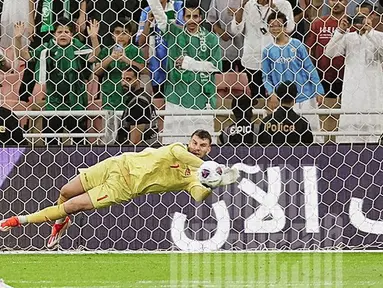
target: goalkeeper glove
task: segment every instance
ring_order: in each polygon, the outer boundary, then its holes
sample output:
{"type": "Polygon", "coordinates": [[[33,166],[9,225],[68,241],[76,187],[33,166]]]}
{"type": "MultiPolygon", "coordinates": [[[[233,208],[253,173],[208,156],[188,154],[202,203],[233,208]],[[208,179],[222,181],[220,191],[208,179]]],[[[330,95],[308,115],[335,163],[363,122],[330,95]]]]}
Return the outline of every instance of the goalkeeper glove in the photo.
{"type": "Polygon", "coordinates": [[[240,176],[239,171],[237,168],[233,167],[232,168],[221,165],[222,171],[223,171],[222,175],[222,179],[219,185],[219,186],[223,186],[231,184],[236,182],[239,177],[240,176]]]}

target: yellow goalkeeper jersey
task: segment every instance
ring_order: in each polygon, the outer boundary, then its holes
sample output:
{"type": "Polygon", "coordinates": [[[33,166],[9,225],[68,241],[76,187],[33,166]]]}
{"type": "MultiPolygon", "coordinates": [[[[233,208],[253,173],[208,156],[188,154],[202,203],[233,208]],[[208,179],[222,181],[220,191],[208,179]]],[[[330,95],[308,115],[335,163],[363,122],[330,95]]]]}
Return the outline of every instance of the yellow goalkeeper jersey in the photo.
{"type": "Polygon", "coordinates": [[[210,191],[210,189],[205,188],[198,180],[196,171],[202,165],[203,160],[192,154],[188,151],[186,146],[180,143],[176,143],[156,149],[152,148],[148,148],[138,153],[125,153],[115,158],[132,193],[136,196],[149,193],[157,193],[186,190],[194,195],[193,190],[198,193],[210,191]]]}

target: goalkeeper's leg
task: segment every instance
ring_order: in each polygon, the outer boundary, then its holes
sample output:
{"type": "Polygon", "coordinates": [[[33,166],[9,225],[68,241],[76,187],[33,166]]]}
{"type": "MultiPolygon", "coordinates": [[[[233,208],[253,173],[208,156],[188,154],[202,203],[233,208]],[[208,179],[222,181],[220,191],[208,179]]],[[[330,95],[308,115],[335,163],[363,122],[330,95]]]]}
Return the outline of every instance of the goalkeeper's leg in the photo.
{"type": "MultiPolygon", "coordinates": [[[[60,191],[60,195],[57,201],[57,205],[60,205],[71,199],[76,196],[85,193],[85,189],[84,189],[81,181],[80,176],[76,176],[76,177],[63,186],[60,191]]],[[[68,215],[67,217],[58,219],[52,227],[50,238],[48,239],[47,246],[49,248],[54,248],[59,242],[62,236],[71,224],[70,218],[68,215]]]]}
{"type": "Polygon", "coordinates": [[[49,221],[54,221],[65,217],[71,214],[76,213],[81,211],[85,211],[95,209],[88,193],[84,193],[74,197],[62,204],[48,207],[40,211],[27,215],[16,216],[0,221],[0,231],[6,231],[10,229],[24,224],[33,223],[37,224],[49,221]]]}
{"type": "MultiPolygon", "coordinates": [[[[79,175],[77,176],[71,180],[61,188],[59,197],[57,201],[57,205],[63,204],[64,203],[70,199],[78,195],[82,194],[86,192],[83,186],[79,175]]],[[[59,218],[61,219],[56,220],[55,224],[61,224],[67,219],[63,218],[59,218]]]]}

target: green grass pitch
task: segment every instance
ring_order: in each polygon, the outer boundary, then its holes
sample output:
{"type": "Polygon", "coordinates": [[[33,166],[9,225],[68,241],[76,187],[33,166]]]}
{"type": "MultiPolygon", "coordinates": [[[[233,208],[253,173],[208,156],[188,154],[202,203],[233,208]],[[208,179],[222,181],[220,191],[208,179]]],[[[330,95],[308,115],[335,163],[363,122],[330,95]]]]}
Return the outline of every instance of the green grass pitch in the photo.
{"type": "Polygon", "coordinates": [[[0,278],[4,279],[5,283],[15,288],[54,287],[104,287],[178,287],[182,288],[193,287],[323,287],[383,287],[383,258],[381,253],[258,253],[212,253],[190,254],[175,253],[163,254],[76,254],[72,255],[60,254],[11,254],[0,255],[0,278]]]}

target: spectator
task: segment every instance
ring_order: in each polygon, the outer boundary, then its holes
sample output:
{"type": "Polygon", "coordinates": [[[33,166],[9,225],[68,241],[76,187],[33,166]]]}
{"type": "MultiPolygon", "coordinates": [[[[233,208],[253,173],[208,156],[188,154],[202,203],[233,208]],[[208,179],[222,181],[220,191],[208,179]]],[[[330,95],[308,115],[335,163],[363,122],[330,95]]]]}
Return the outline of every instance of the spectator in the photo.
{"type": "Polygon", "coordinates": [[[312,22],[318,18],[321,14],[322,7],[325,6],[323,0],[287,0],[293,8],[294,19],[296,24],[296,28],[291,35],[292,38],[295,38],[303,42],[304,38],[308,32],[312,22]]]}
{"type": "Polygon", "coordinates": [[[383,30],[383,25],[381,21],[381,16],[370,2],[363,2],[355,8],[355,16],[359,16],[363,15],[370,18],[372,22],[372,27],[376,30],[382,32],[383,30]]]}
{"type": "Polygon", "coordinates": [[[124,71],[123,70],[122,85],[124,92],[125,103],[127,107],[122,118],[123,127],[118,136],[118,142],[121,143],[126,142],[128,134],[130,143],[136,145],[142,143],[147,144],[151,144],[155,141],[157,134],[155,106],[152,103],[152,99],[150,95],[146,93],[144,88],[141,88],[139,76],[138,68],[133,66],[124,71]]]}
{"type": "MultiPolygon", "coordinates": [[[[354,32],[349,32],[350,24],[345,18],[341,20],[340,25],[327,45],[325,49],[325,55],[331,58],[343,55],[345,58],[345,71],[342,96],[342,108],[345,110],[358,110],[362,112],[372,112],[383,107],[383,96],[382,67],[383,59],[382,55],[383,41],[383,33],[373,29],[371,19],[364,16],[360,16],[353,19],[352,27],[351,28],[354,32]]],[[[340,120],[340,131],[351,132],[360,131],[376,133],[378,131],[382,131],[382,121],[381,116],[368,114],[359,114],[355,115],[341,115],[340,120]]],[[[373,142],[377,141],[375,136],[359,136],[356,141],[373,142]]],[[[341,142],[350,142],[355,141],[355,137],[349,137],[344,136],[336,138],[341,142]]]]}
{"type": "MultiPolygon", "coordinates": [[[[209,32],[204,28],[200,24],[202,20],[198,1],[187,0],[185,4],[184,13],[185,27],[184,29],[172,23],[168,23],[166,15],[159,0],[150,0],[148,1],[157,23],[167,42],[169,47],[169,53],[167,67],[168,77],[165,83],[166,109],[168,115],[175,113],[181,113],[188,114],[192,110],[204,109],[210,106],[215,108],[216,102],[216,89],[214,73],[221,71],[221,50],[219,46],[218,37],[214,34],[209,32]]],[[[212,132],[213,128],[213,116],[165,116],[164,133],[181,134],[187,135],[192,133],[196,128],[202,129],[212,132]]],[[[185,141],[186,137],[176,138],[169,137],[165,139],[167,143],[177,141],[185,141]]]]}
{"type": "Polygon", "coordinates": [[[309,122],[303,117],[294,112],[293,108],[295,100],[298,94],[296,85],[291,82],[287,81],[279,85],[276,91],[276,95],[280,103],[279,108],[270,115],[263,119],[259,129],[258,143],[265,145],[273,144],[276,145],[281,145],[288,144],[290,145],[303,144],[307,145],[313,143],[313,134],[312,134],[309,122]]]}
{"type": "MultiPolygon", "coordinates": [[[[14,145],[25,144],[25,140],[23,136],[23,131],[19,125],[19,121],[17,117],[9,110],[4,107],[0,107],[0,145],[14,145]]],[[[7,73],[11,68],[11,62],[6,58],[5,54],[5,50],[0,49],[0,70],[7,73]]],[[[0,95],[0,103],[4,103],[3,95],[0,95]]]]}
{"type": "MultiPolygon", "coordinates": [[[[264,74],[264,84],[268,94],[271,95],[269,105],[273,110],[279,103],[274,94],[275,89],[283,82],[287,81],[291,81],[297,86],[298,94],[296,100],[300,109],[310,110],[316,108],[315,97],[321,105],[323,96],[325,94],[315,67],[313,64],[303,43],[297,39],[290,38],[286,30],[287,20],[285,15],[281,12],[273,13],[268,17],[269,30],[274,39],[274,43],[266,47],[263,51],[262,69],[264,74]]],[[[316,129],[319,123],[318,118],[314,116],[311,120],[312,125],[316,123],[316,129]]]]}
{"type": "Polygon", "coordinates": [[[5,50],[4,50],[0,48],[0,69],[1,71],[6,72],[10,70],[11,68],[11,64],[10,62],[5,55],[5,50]]]}
{"type": "Polygon", "coordinates": [[[131,23],[138,23],[141,12],[141,8],[148,6],[146,0],[128,0],[130,1],[122,0],[87,0],[87,14],[89,19],[95,19],[100,21],[100,29],[99,36],[100,36],[102,45],[109,47],[115,44],[113,39],[113,35],[110,29],[117,21],[134,21],[131,23]]]}
{"type": "MultiPolygon", "coordinates": [[[[54,25],[54,39],[35,50],[28,51],[27,47],[22,47],[21,40],[25,30],[24,24],[19,22],[15,24],[15,43],[17,56],[26,61],[33,60],[37,61],[36,68],[36,78],[41,83],[46,85],[46,101],[45,110],[84,110],[87,105],[87,97],[85,82],[90,77],[90,71],[87,67],[87,62],[95,62],[99,51],[99,44],[97,36],[99,26],[97,22],[92,22],[88,30],[92,42],[93,50],[88,47],[80,41],[74,38],[75,25],[69,19],[61,18],[54,25]]],[[[80,133],[86,129],[86,119],[77,119],[73,117],[63,117],[56,116],[45,119],[44,129],[43,133],[54,133],[62,131],[65,126],[71,132],[76,133],[80,133]]],[[[57,140],[52,140],[49,144],[56,144],[57,140]]],[[[74,139],[78,142],[82,139],[74,139]]]]}
{"type": "MultiPolygon", "coordinates": [[[[149,59],[149,70],[151,73],[151,80],[154,96],[154,105],[159,109],[164,110],[165,108],[164,83],[167,77],[166,70],[167,59],[168,51],[167,44],[155,22],[153,14],[148,6],[141,13],[139,28],[137,35],[137,41],[140,47],[146,51],[144,54],[146,59],[149,59]]],[[[169,21],[175,21],[176,15],[183,15],[182,10],[177,11],[173,3],[166,0],[161,0],[161,4],[167,15],[169,21]]],[[[163,119],[158,120],[159,131],[162,132],[163,128],[163,119]]],[[[181,8],[179,4],[177,8],[181,8]]],[[[180,16],[177,17],[178,20],[180,16]]]]}
{"type": "MultiPolygon", "coordinates": [[[[14,27],[14,23],[19,21],[27,23],[34,23],[33,19],[31,19],[30,15],[33,15],[34,6],[32,0],[22,0],[18,1],[10,0],[3,0],[3,9],[1,13],[1,31],[0,46],[5,49],[12,47],[13,43],[14,27]]],[[[32,34],[33,29],[32,25],[28,25],[28,28],[25,34],[27,37],[32,34]]],[[[27,41],[24,42],[23,45],[27,45],[27,41]]]]}
{"type": "Polygon", "coordinates": [[[256,127],[252,121],[253,117],[253,100],[246,95],[239,98],[234,98],[232,104],[232,110],[234,115],[235,123],[225,128],[219,137],[220,143],[223,144],[229,143],[234,146],[239,145],[245,144],[250,145],[254,144],[256,139],[255,135],[257,134],[256,127]]]}
{"type": "Polygon", "coordinates": [[[132,43],[132,38],[135,26],[132,20],[126,23],[122,20],[115,23],[111,28],[115,45],[107,48],[103,48],[100,53],[99,58],[102,61],[96,65],[95,70],[96,75],[103,79],[101,86],[103,109],[110,110],[118,110],[122,111],[126,108],[124,104],[123,92],[121,84],[122,72],[128,68],[134,65],[141,71],[144,69],[144,62],[143,55],[137,46],[132,43]]]}
{"type": "MultiPolygon", "coordinates": [[[[232,22],[232,29],[235,34],[244,33],[244,47],[242,60],[242,64],[245,68],[250,86],[252,97],[266,97],[266,92],[264,86],[263,87],[261,64],[262,56],[262,52],[265,47],[273,42],[273,38],[268,31],[267,26],[267,19],[271,13],[276,10],[283,12],[288,18],[286,26],[286,32],[291,33],[295,27],[293,12],[292,8],[289,2],[285,0],[275,0],[277,1],[261,0],[253,1],[243,0],[240,8],[238,9],[232,22]]],[[[259,105],[264,107],[264,102],[260,101],[259,105]]]]}
{"type": "MultiPolygon", "coordinates": [[[[308,47],[312,58],[317,64],[318,72],[323,80],[321,82],[325,92],[325,97],[320,108],[329,109],[340,109],[340,98],[342,91],[344,72],[344,57],[341,56],[330,59],[324,55],[324,48],[330,40],[333,34],[339,25],[339,22],[346,17],[345,11],[347,6],[347,0],[329,0],[329,5],[331,8],[331,14],[328,16],[324,16],[314,21],[311,27],[311,29],[306,39],[306,44],[308,47]]],[[[339,115],[320,115],[320,123],[322,131],[338,131],[339,122],[339,115]]],[[[336,142],[335,136],[325,136],[325,142],[330,141],[336,142]]]]}
{"type": "Polygon", "coordinates": [[[241,0],[226,0],[222,1],[216,0],[212,0],[211,2],[209,11],[207,15],[207,20],[213,25],[213,30],[220,38],[220,45],[222,49],[223,58],[222,62],[223,72],[236,71],[241,72],[244,70],[240,58],[244,40],[242,34],[233,32],[230,24],[233,20],[235,11],[239,8],[241,0]]]}
{"type": "MultiPolygon", "coordinates": [[[[35,11],[34,8],[29,15],[30,25],[28,34],[31,38],[30,46],[31,50],[40,48],[45,43],[49,43],[53,36],[54,25],[59,19],[66,18],[77,22],[77,30],[80,30],[81,34],[85,33],[86,27],[86,0],[29,0],[32,1],[31,8],[37,7],[35,11]]],[[[34,69],[37,63],[32,59],[28,61],[23,76],[21,85],[19,89],[19,94],[22,101],[28,102],[30,97],[31,97],[35,86],[34,69]]]]}
{"type": "Polygon", "coordinates": [[[286,0],[289,2],[293,9],[294,21],[296,24],[294,31],[291,34],[292,37],[298,39],[302,41],[302,40],[305,35],[306,29],[305,31],[306,21],[307,21],[304,17],[305,8],[307,7],[306,4],[306,0],[302,1],[298,0],[286,0]]]}

